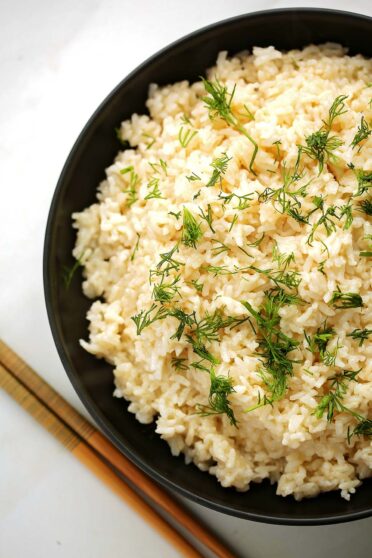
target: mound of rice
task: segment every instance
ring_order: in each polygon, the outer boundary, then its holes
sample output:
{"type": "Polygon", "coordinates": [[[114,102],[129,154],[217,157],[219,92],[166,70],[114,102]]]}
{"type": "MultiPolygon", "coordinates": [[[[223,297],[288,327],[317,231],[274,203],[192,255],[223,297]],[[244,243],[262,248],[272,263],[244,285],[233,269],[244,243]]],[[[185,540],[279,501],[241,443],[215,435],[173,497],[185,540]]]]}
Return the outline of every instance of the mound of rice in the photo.
{"type": "Polygon", "coordinates": [[[271,200],[265,204],[257,198],[267,187],[278,188],[283,184],[277,161],[277,145],[289,169],[295,165],[299,145],[322,125],[336,96],[347,95],[346,112],[334,122],[333,132],[345,142],[335,150],[336,159],[319,174],[318,162],[304,155],[302,161],[307,180],[311,180],[301,208],[306,214],[314,207],[312,197],[324,195],[327,205],[344,205],[356,188],[355,172],[346,165],[352,161],[356,168],[372,171],[372,137],[367,138],[360,150],[350,146],[362,116],[371,123],[372,62],[360,56],[350,57],[340,45],[330,44],[282,53],[271,47],[254,49],[229,58],[224,51],[206,75],[231,89],[236,85],[233,103],[234,112],[243,114],[245,104],[255,119],[244,118],[244,126],[260,147],[255,162],[256,176],[248,170],[253,148],[247,138],[220,119],[211,120],[202,98],[206,94],[202,83],[181,82],[164,87],[151,85],[147,104],[149,115],[136,115],[121,124],[120,136],[130,144],[106,171],[107,178],[99,185],[96,203],[73,217],[78,236],[73,256],[83,259],[84,295],[94,300],[88,313],[90,341],[80,341],[84,349],[114,365],[116,395],[130,401],[129,409],[143,424],[156,420],[156,432],[169,443],[173,455],[183,452],[187,461],[216,476],[222,486],[246,491],[251,483],[268,478],[277,484],[277,494],[299,499],[338,488],[346,499],[372,470],[372,446],[370,438],[353,436],[348,444],[347,429],[356,425],[350,413],[335,412],[333,422],[314,416],[314,410],[329,387],[329,378],[343,370],[360,370],[357,381],[350,382],[342,403],[368,418],[372,396],[371,343],[367,339],[362,345],[347,334],[356,329],[371,328],[370,258],[358,256],[360,251],[368,249],[365,236],[372,233],[367,214],[354,210],[351,228],[344,230],[344,220],[336,220],[336,228],[328,234],[320,225],[310,246],[307,240],[311,228],[278,211],[271,200]],[[297,360],[284,399],[246,413],[267,391],[260,369],[257,338],[248,321],[233,329],[225,328],[207,348],[220,359],[216,374],[230,376],[235,390],[229,397],[239,427],[232,426],[226,415],[200,416],[195,409],[208,403],[210,380],[208,374],[189,365],[197,359],[184,334],[180,340],[171,339],[178,325],[174,317],[153,322],[138,335],[132,317],[153,304],[149,272],[157,266],[160,254],[168,251],[181,239],[182,219],[174,216],[186,206],[201,224],[203,235],[195,248],[180,243],[177,259],[183,262],[178,300],[184,311],[202,316],[220,309],[227,315],[247,315],[240,301],[247,301],[257,310],[271,286],[269,278],[253,270],[227,275],[216,275],[205,269],[209,266],[273,268],[272,254],[275,243],[281,253],[296,255],[290,267],[302,273],[298,293],[305,304],[284,306],[280,311],[280,330],[301,342],[292,355],[297,360]],[[306,348],[304,330],[311,336],[326,321],[336,332],[328,347],[331,352],[339,344],[335,365],[328,366],[306,348]],[[364,308],[335,309],[329,302],[338,285],[342,291],[361,294],[364,308]],[[205,187],[213,172],[212,161],[226,153],[230,159],[224,176],[214,187],[205,187]],[[219,191],[241,195],[256,192],[246,209],[238,211],[234,200],[222,208],[219,191]],[[184,148],[179,141],[180,127],[198,132],[184,148]],[[211,204],[214,232],[197,215],[211,204]],[[134,203],[128,203],[131,174],[129,167],[138,175],[134,203]],[[155,176],[162,198],[144,200],[155,176]],[[188,369],[174,369],[170,360],[185,357],[188,369]],[[216,250],[216,240],[225,243],[229,251],[216,250]],[[259,246],[246,246],[265,234],[259,246]],[[200,293],[192,283],[193,279],[203,285],[200,293]],[[194,173],[200,178],[193,181],[186,178],[194,173]]]}

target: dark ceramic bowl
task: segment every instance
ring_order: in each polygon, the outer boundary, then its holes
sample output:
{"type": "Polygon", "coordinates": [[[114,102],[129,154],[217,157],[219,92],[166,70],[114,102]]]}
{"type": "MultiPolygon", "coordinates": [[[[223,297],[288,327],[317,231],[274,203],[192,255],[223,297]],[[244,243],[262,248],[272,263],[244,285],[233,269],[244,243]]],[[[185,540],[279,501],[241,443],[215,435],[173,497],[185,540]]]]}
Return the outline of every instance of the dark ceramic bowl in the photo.
{"type": "Polygon", "coordinates": [[[104,178],[104,170],[113,160],[119,148],[114,131],[121,121],[130,117],[133,112],[144,113],[149,83],[167,84],[186,79],[193,82],[213,64],[219,51],[226,50],[231,54],[255,46],[274,46],[283,50],[303,47],[311,43],[338,42],[350,48],[350,53],[372,56],[372,19],[351,13],[307,8],[303,9],[285,9],[254,13],[226,20],[197,31],[174,43],[153,56],[125,78],[105,100],[93,115],[81,133],[66,162],[53,197],[46,232],[44,256],[44,278],[46,302],[51,327],[56,345],[69,378],[85,406],[106,435],[124,454],[158,482],[192,500],[221,512],[256,521],[284,524],[322,524],[349,521],[372,515],[372,480],[365,481],[348,502],[341,498],[339,492],[325,493],[315,498],[297,502],[291,497],[284,498],[276,496],[275,487],[266,482],[251,485],[251,489],[245,493],[221,487],[214,477],[200,471],[193,465],[185,465],[183,457],[172,457],[168,445],[157,436],[152,425],[145,426],[137,422],[133,414],[127,412],[124,401],[113,398],[113,369],[105,362],[90,355],[80,347],[78,340],[87,337],[87,322],[85,316],[91,302],[83,296],[81,289],[81,273],[76,273],[69,289],[65,290],[61,277],[62,268],[73,264],[71,253],[75,238],[71,225],[71,212],[82,210],[94,202],[97,184],[104,178]]]}

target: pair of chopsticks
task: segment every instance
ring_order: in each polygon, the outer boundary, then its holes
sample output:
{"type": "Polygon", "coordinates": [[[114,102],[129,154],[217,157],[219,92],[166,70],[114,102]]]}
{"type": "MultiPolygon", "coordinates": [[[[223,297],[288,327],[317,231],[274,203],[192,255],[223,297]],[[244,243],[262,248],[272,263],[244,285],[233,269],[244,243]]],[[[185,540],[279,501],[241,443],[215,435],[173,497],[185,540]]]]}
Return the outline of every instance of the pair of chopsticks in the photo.
{"type": "Polygon", "coordinates": [[[91,424],[83,417],[13,351],[0,339],[0,386],[99,478],[103,481],[148,523],[155,529],[186,558],[203,558],[203,556],[184,536],[156,511],[156,505],[180,527],[220,558],[236,558],[220,540],[204,525],[177,502],[163,489],[154,482],[122,454],[91,424]],[[124,482],[123,478],[135,486],[136,491],[124,482]],[[146,502],[142,495],[146,496],[151,505],[146,502]]]}

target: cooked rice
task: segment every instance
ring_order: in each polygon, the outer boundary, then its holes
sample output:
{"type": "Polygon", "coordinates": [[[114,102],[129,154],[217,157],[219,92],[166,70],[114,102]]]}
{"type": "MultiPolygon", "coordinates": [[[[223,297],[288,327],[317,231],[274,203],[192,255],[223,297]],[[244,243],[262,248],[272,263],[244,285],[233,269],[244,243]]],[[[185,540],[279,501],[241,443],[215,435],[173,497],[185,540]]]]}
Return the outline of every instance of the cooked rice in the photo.
{"type": "Polygon", "coordinates": [[[368,138],[360,151],[350,146],[363,113],[370,123],[372,89],[365,85],[372,81],[372,62],[360,56],[348,56],[340,45],[328,44],[283,53],[271,48],[257,48],[228,59],[226,51],[219,54],[216,66],[207,72],[211,79],[216,78],[231,91],[236,83],[233,110],[243,112],[245,104],[255,117],[244,126],[260,147],[255,163],[256,177],[248,170],[253,144],[219,119],[211,120],[202,98],[205,92],[201,82],[190,84],[186,81],[163,87],[151,84],[147,104],[149,115],[135,115],[121,124],[120,135],[132,146],[120,152],[106,172],[107,178],[99,185],[96,204],[73,216],[78,236],[73,256],[83,258],[84,295],[95,300],[88,313],[90,342],[80,341],[84,349],[114,365],[116,395],[130,401],[129,409],[142,424],[156,421],[156,432],[169,443],[173,456],[183,452],[187,463],[192,462],[217,477],[222,486],[246,491],[250,484],[267,478],[277,483],[277,494],[298,499],[337,489],[346,500],[372,469],[372,440],[354,436],[348,445],[347,429],[356,425],[352,415],[335,411],[335,422],[314,416],[314,410],[329,386],[327,378],[343,370],[360,370],[357,382],[350,382],[343,404],[367,418],[372,397],[371,344],[368,340],[361,345],[346,334],[357,328],[371,328],[370,259],[358,255],[367,245],[363,237],[372,231],[367,215],[354,210],[354,220],[349,230],[343,230],[344,220],[337,221],[335,231],[328,236],[323,226],[318,228],[312,246],[306,242],[310,228],[275,210],[273,202],[261,203],[255,194],[248,209],[237,211],[233,202],[223,211],[217,198],[220,186],[202,187],[210,179],[212,161],[226,152],[231,159],[223,179],[223,191],[242,195],[282,185],[274,142],[281,141],[280,150],[289,168],[295,166],[298,144],[305,144],[305,137],[320,128],[335,97],[345,93],[348,111],[336,120],[333,131],[345,142],[336,150],[337,164],[327,164],[319,176],[317,162],[303,155],[307,179],[312,179],[301,209],[307,212],[313,208],[312,197],[321,193],[329,204],[343,205],[356,188],[355,174],[346,165],[352,161],[356,167],[372,171],[372,138],[368,138]],[[222,360],[215,372],[230,376],[236,391],[229,396],[239,427],[231,425],[226,415],[200,416],[195,409],[207,403],[210,383],[208,373],[192,368],[175,371],[170,359],[181,355],[191,363],[196,360],[189,342],[170,338],[178,325],[174,317],[155,322],[138,335],[132,316],[151,307],[153,285],[149,283],[149,272],[159,262],[159,254],[169,251],[180,238],[182,221],[169,214],[186,206],[196,217],[209,203],[214,211],[214,235],[203,220],[203,236],[195,249],[181,244],[176,258],[183,262],[180,300],[183,310],[202,316],[217,309],[234,316],[247,314],[239,301],[248,300],[257,310],[271,284],[266,277],[256,271],[216,276],[202,268],[208,266],[273,268],[272,251],[275,240],[281,252],[295,254],[293,268],[301,272],[302,280],[297,291],[306,304],[284,306],[281,311],[281,331],[302,342],[293,354],[297,362],[284,399],[248,413],[244,412],[268,391],[260,375],[257,338],[248,323],[220,332],[220,341],[212,341],[209,349],[222,360]],[[330,344],[330,351],[339,345],[335,366],[329,368],[305,348],[304,331],[313,334],[325,321],[338,332],[330,344]],[[338,285],[343,291],[360,293],[364,302],[364,308],[336,309],[328,304],[338,285]],[[158,163],[161,158],[167,165],[167,175],[159,169],[159,190],[165,199],[144,200],[154,171],[148,163],[158,163]],[[132,165],[139,178],[136,203],[127,207],[129,172],[121,175],[119,170],[132,165]],[[184,114],[188,115],[197,133],[186,148],[181,147],[178,136],[184,114]],[[230,247],[230,251],[216,254],[216,238],[230,247]],[[326,256],[323,241],[330,252],[322,273],[317,269],[326,256]],[[261,246],[246,248],[265,232],[261,246]],[[204,284],[200,294],[190,282],[196,279],[204,284]],[[185,178],[195,172],[202,180],[191,182],[185,178]],[[249,258],[237,247],[244,247],[254,258],[249,258]],[[229,232],[235,212],[239,218],[229,232]],[[138,250],[132,256],[139,235],[138,250]]]}

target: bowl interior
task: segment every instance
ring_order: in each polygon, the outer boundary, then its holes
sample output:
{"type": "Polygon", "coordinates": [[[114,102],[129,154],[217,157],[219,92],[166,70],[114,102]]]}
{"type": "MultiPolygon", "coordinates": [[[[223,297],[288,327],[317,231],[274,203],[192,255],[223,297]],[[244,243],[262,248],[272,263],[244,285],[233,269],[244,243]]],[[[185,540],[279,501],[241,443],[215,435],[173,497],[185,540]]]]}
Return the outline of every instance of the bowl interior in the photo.
{"type": "Polygon", "coordinates": [[[57,348],[67,372],[76,390],[89,411],[110,439],[130,458],[157,480],[200,503],[223,512],[259,521],[293,524],[331,523],[364,517],[372,513],[372,481],[366,481],[348,503],[337,493],[323,494],[316,498],[296,502],[292,497],[284,498],[275,496],[275,487],[266,482],[252,486],[248,493],[239,493],[232,489],[222,488],[214,477],[200,471],[193,465],[185,465],[182,457],[172,458],[167,444],[154,433],[154,427],[141,425],[127,410],[124,400],[113,399],[113,370],[107,363],[88,354],[79,345],[79,338],[87,338],[87,323],[85,316],[91,302],[84,297],[81,291],[81,273],[76,273],[68,291],[63,285],[62,268],[74,264],[71,254],[75,237],[71,225],[71,212],[82,210],[95,201],[96,186],[104,177],[104,170],[113,160],[120,147],[115,136],[115,128],[134,112],[146,113],[145,103],[150,82],[165,84],[187,79],[193,81],[214,63],[219,50],[228,50],[230,54],[256,46],[274,46],[280,49],[300,48],[310,43],[337,42],[349,47],[351,54],[372,55],[372,19],[341,12],[305,9],[295,10],[288,9],[256,13],[228,20],[196,32],[165,49],[140,66],[111,93],[94,114],[79,137],[65,165],[52,202],[46,234],[44,261],[45,294],[50,322],[57,348]]]}

